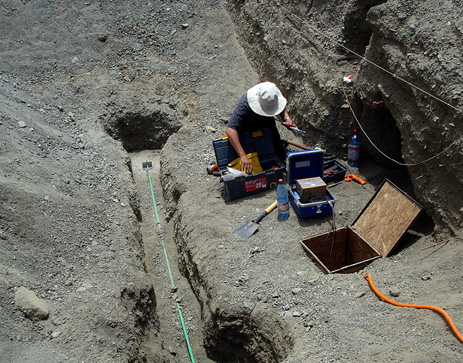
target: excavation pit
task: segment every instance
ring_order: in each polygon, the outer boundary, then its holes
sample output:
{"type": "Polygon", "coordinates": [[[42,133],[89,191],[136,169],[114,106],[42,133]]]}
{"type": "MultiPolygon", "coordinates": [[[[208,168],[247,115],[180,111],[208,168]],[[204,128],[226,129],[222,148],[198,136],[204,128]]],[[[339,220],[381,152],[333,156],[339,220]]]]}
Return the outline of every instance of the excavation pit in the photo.
{"type": "Polygon", "coordinates": [[[128,152],[147,150],[157,150],[162,149],[170,136],[178,131],[182,125],[171,113],[160,109],[153,111],[126,112],[122,114],[118,114],[111,117],[106,123],[106,130],[111,137],[121,142],[124,149],[128,152]]]}
{"type": "Polygon", "coordinates": [[[289,331],[288,326],[271,311],[257,307],[250,312],[241,306],[240,311],[235,310],[226,312],[222,310],[216,314],[209,327],[205,345],[207,349],[209,357],[218,362],[247,362],[251,363],[264,362],[278,363],[284,361],[293,348],[294,342],[289,331]]]}

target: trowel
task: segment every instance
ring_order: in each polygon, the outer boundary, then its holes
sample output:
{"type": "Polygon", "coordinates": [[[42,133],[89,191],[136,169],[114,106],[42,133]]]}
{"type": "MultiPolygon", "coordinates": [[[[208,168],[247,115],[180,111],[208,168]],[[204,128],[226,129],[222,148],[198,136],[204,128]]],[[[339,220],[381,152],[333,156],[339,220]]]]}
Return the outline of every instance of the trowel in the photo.
{"type": "Polygon", "coordinates": [[[247,238],[249,237],[258,229],[259,225],[258,223],[277,206],[277,201],[275,201],[268,207],[254,220],[248,220],[244,222],[239,226],[235,232],[237,234],[241,237],[243,238],[247,238]]]}

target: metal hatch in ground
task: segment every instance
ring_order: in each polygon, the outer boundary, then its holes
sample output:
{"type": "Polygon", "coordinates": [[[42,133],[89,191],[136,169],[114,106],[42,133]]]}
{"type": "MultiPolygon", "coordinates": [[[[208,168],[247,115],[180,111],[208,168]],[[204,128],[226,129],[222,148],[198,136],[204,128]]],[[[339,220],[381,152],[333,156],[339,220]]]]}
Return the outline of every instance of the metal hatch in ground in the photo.
{"type": "Polygon", "coordinates": [[[319,235],[302,240],[301,244],[309,256],[325,273],[354,272],[359,270],[375,259],[388,256],[405,234],[410,226],[416,219],[422,210],[420,205],[391,182],[386,179],[356,219],[351,227],[345,227],[319,235]]]}

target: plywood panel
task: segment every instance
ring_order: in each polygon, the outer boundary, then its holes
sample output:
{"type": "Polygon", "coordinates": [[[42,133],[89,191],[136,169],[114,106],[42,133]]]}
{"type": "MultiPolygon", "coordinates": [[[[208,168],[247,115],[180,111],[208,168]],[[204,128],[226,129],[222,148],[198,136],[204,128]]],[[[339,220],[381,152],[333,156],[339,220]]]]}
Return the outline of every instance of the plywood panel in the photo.
{"type": "Polygon", "coordinates": [[[381,188],[373,198],[353,226],[360,235],[383,256],[387,256],[405,233],[422,209],[415,201],[401,191],[389,181],[385,181],[381,188]]]}

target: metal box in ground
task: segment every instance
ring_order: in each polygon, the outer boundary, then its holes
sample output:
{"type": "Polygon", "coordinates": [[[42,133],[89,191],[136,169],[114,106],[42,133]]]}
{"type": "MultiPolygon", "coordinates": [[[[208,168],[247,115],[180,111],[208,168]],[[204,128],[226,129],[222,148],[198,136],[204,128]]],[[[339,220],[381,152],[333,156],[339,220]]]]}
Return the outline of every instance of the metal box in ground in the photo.
{"type": "Polygon", "coordinates": [[[301,197],[296,191],[296,184],[297,180],[309,178],[319,177],[323,176],[324,154],[322,150],[307,150],[287,154],[286,167],[287,184],[289,185],[289,190],[290,204],[300,218],[306,218],[324,215],[332,213],[335,202],[335,198],[327,188],[326,193],[324,197],[317,197],[304,203],[301,202],[301,197]]]}
{"type": "Polygon", "coordinates": [[[302,246],[309,256],[324,273],[346,273],[358,271],[377,258],[388,256],[396,245],[403,237],[412,223],[420,213],[423,208],[390,181],[386,179],[378,190],[350,227],[344,227],[333,231],[308,238],[301,241],[302,246]]]}
{"type": "Polygon", "coordinates": [[[240,141],[246,154],[257,153],[258,159],[263,172],[255,174],[243,175],[235,176],[229,173],[228,164],[235,160],[238,156],[231,144],[227,138],[213,141],[214,150],[221,177],[224,183],[224,187],[228,201],[262,192],[267,190],[276,188],[278,183],[278,179],[283,178],[285,167],[282,161],[276,156],[272,141],[271,130],[265,129],[251,133],[247,133],[240,135],[240,141]]]}

